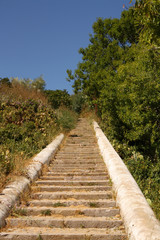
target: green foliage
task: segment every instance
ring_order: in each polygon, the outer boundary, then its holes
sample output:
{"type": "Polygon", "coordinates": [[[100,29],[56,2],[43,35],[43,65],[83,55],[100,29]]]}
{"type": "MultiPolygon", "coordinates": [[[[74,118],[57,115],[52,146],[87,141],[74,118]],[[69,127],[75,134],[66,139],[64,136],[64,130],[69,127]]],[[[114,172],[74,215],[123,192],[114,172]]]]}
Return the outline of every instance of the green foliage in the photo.
{"type": "Polygon", "coordinates": [[[70,96],[66,90],[45,90],[45,94],[47,97],[49,102],[54,109],[58,109],[61,106],[70,107],[71,103],[71,99],[70,96]]]}
{"type": "Polygon", "coordinates": [[[41,91],[45,89],[45,86],[46,84],[43,78],[43,75],[40,75],[40,76],[34,79],[31,84],[32,88],[41,90],[41,91]]]}
{"type": "Polygon", "coordinates": [[[53,206],[54,207],[66,207],[66,204],[65,203],[57,202],[58,203],[54,203],[53,206]]]}
{"type": "Polygon", "coordinates": [[[11,212],[11,216],[15,217],[26,216],[27,216],[27,210],[22,208],[13,208],[11,212]]]}
{"type": "Polygon", "coordinates": [[[42,210],[41,213],[43,216],[51,216],[52,215],[52,211],[49,209],[45,209],[47,210],[42,210]]]}
{"type": "Polygon", "coordinates": [[[152,1],[146,0],[137,0],[135,6],[123,12],[120,19],[103,19],[99,18],[93,25],[93,33],[90,37],[90,42],[87,48],[80,48],[79,53],[82,54],[82,60],[75,71],[67,70],[69,81],[73,81],[73,86],[75,93],[80,92],[84,95],[90,106],[94,106],[95,110],[100,118],[102,127],[109,137],[117,142],[116,147],[132,173],[143,192],[157,214],[160,206],[156,201],[159,197],[159,183],[160,141],[160,106],[160,71],[159,67],[160,63],[159,45],[160,39],[160,2],[157,0],[152,1]]]}
{"type": "Polygon", "coordinates": [[[11,86],[11,82],[10,82],[9,78],[0,78],[0,87],[3,83],[4,84],[8,86],[11,86]]]}
{"type": "Polygon", "coordinates": [[[26,158],[30,157],[37,152],[44,148],[48,142],[51,138],[51,134],[55,133],[56,122],[57,118],[55,112],[48,106],[44,105],[44,104],[33,99],[29,99],[25,101],[12,101],[10,100],[6,102],[2,100],[0,102],[0,109],[1,113],[0,124],[0,157],[0,168],[3,173],[7,174],[13,170],[15,166],[15,160],[14,154],[18,155],[19,154],[26,158]]]}
{"type": "Polygon", "coordinates": [[[124,126],[123,131],[123,135],[127,141],[134,143],[142,151],[153,157],[156,157],[156,153],[160,151],[159,147],[160,143],[159,137],[160,133],[159,125],[160,113],[160,95],[158,89],[160,89],[160,84],[159,80],[160,72],[159,68],[160,60],[159,56],[156,55],[153,50],[144,49],[140,44],[138,49],[132,49],[132,53],[135,58],[134,62],[129,62],[119,68],[117,77],[119,85],[118,84],[117,96],[118,100],[116,108],[118,116],[124,126]]]}
{"type": "Polygon", "coordinates": [[[90,202],[89,205],[91,208],[95,208],[99,207],[99,204],[94,202],[90,202]]]}
{"type": "Polygon", "coordinates": [[[14,83],[11,87],[6,84],[1,84],[0,87],[0,176],[1,180],[0,187],[4,184],[5,179],[7,175],[14,172],[16,174],[22,174],[24,170],[24,166],[29,158],[30,158],[51,142],[54,136],[58,134],[60,130],[63,131],[67,131],[71,129],[75,124],[77,119],[77,115],[70,110],[66,108],[62,108],[56,111],[49,105],[46,99],[43,94],[35,89],[27,87],[20,83],[14,83]]]}
{"type": "Polygon", "coordinates": [[[36,240],[43,240],[42,236],[39,234],[36,240]]]}
{"type": "Polygon", "coordinates": [[[153,1],[147,0],[137,0],[135,5],[135,9],[134,13],[136,21],[136,25],[139,26],[140,34],[140,41],[143,41],[141,42],[146,43],[153,46],[159,46],[160,42],[160,30],[159,32],[160,26],[160,13],[159,15],[160,9],[160,1],[158,0],[151,0],[153,1]]]}
{"type": "MultiPolygon", "coordinates": [[[[17,80],[13,80],[11,85],[8,84],[8,79],[2,80],[0,86],[0,176],[1,180],[0,187],[3,185],[7,175],[11,173],[18,174],[23,174],[25,164],[27,164],[28,159],[38,152],[42,150],[45,146],[51,142],[55,135],[57,135],[61,129],[61,131],[68,131],[74,127],[77,120],[77,114],[71,110],[64,107],[56,110],[56,111],[51,107],[46,98],[41,91],[37,91],[37,88],[31,87],[32,83],[39,83],[40,79],[33,81],[27,80],[21,81],[17,80]]],[[[58,90],[54,91],[59,95],[52,95],[53,91],[48,91],[51,95],[51,97],[55,96],[55,102],[53,98],[54,104],[58,100],[58,96],[61,96],[61,101],[59,101],[57,107],[59,107],[61,103],[69,107],[71,102],[70,95],[65,91],[58,90]]],[[[39,90],[43,81],[40,81],[40,85],[37,85],[39,90]]]]}
{"type": "Polygon", "coordinates": [[[75,94],[71,96],[72,105],[70,106],[72,106],[72,110],[79,114],[80,114],[84,106],[85,102],[85,100],[86,100],[84,95],[83,94],[79,92],[80,93],[75,94]]]}
{"type": "Polygon", "coordinates": [[[45,84],[46,86],[45,80],[44,80],[42,75],[40,75],[40,76],[36,78],[33,80],[29,78],[19,79],[17,78],[19,77],[12,78],[11,81],[11,85],[14,85],[12,86],[19,84],[27,88],[31,89],[40,90],[38,91],[43,91],[45,88],[45,84]]]}
{"type": "Polygon", "coordinates": [[[59,125],[60,129],[62,129],[66,131],[68,131],[75,127],[75,125],[77,121],[78,115],[74,112],[69,109],[65,108],[66,107],[62,107],[60,108],[56,111],[57,119],[57,124],[59,125]]]}
{"type": "Polygon", "coordinates": [[[160,159],[157,159],[157,163],[153,163],[151,158],[142,155],[142,153],[138,152],[135,146],[130,146],[126,143],[123,140],[123,143],[118,141],[114,139],[111,139],[112,144],[118,153],[122,158],[139,186],[141,189],[149,204],[153,209],[158,219],[160,219],[160,206],[159,201],[156,200],[160,198],[160,192],[159,188],[160,182],[160,159]]]}

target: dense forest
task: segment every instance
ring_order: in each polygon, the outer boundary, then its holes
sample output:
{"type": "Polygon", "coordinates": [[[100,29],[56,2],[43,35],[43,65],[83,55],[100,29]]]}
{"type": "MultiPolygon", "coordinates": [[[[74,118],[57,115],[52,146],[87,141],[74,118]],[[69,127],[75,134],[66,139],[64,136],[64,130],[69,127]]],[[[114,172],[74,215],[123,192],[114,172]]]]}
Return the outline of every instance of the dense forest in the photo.
{"type": "Polygon", "coordinates": [[[160,137],[160,47],[160,0],[139,0],[131,7],[123,11],[120,19],[107,19],[98,18],[93,25],[93,34],[89,35],[90,44],[85,48],[80,48],[79,52],[82,56],[82,61],[78,63],[77,68],[74,72],[67,70],[68,76],[68,81],[73,81],[73,86],[75,94],[79,92],[83,93],[90,107],[94,108],[101,121],[101,126],[118,152],[122,157],[129,168],[150,204],[160,219],[160,137]]]}

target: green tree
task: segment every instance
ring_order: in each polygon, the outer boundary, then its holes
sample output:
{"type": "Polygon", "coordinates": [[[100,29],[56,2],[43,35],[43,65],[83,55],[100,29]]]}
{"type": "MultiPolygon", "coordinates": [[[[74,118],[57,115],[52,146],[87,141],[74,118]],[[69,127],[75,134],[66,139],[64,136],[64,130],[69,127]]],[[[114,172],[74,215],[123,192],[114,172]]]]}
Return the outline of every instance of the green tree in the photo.
{"type": "MultiPolygon", "coordinates": [[[[82,61],[73,74],[70,70],[67,71],[69,80],[74,82],[73,87],[76,92],[80,91],[86,95],[89,102],[94,105],[103,122],[107,122],[108,126],[114,137],[121,141],[125,139],[131,144],[135,144],[138,148],[144,152],[144,146],[148,153],[150,148],[150,155],[156,158],[156,154],[158,150],[159,143],[158,139],[159,129],[159,79],[159,56],[155,50],[149,46],[147,42],[144,44],[141,40],[144,31],[147,35],[147,27],[141,30],[141,24],[137,25],[137,15],[138,3],[142,5],[145,1],[139,1],[136,6],[122,12],[121,19],[103,19],[99,18],[93,25],[93,33],[90,37],[90,43],[87,48],[80,48],[79,52],[82,54],[82,61]]],[[[152,39],[158,35],[154,31],[152,39]]],[[[152,31],[156,30],[153,26],[149,26],[152,31]]],[[[147,0],[145,7],[150,5],[147,0]]],[[[153,0],[157,5],[154,6],[159,6],[157,2],[153,0]]],[[[157,42],[159,41],[157,37],[157,42]]]]}
{"type": "Polygon", "coordinates": [[[84,95],[82,94],[84,93],[79,92],[76,94],[71,95],[71,106],[73,111],[79,114],[80,114],[84,106],[86,99],[84,95]]]}
{"type": "Polygon", "coordinates": [[[5,77],[6,78],[0,78],[0,86],[6,84],[4,85],[11,86],[11,82],[10,82],[9,78],[5,77]]]}
{"type": "Polygon", "coordinates": [[[40,75],[40,76],[36,78],[32,81],[31,86],[32,87],[35,89],[41,90],[41,91],[45,89],[45,85],[46,85],[44,78],[43,80],[43,75],[40,75]]]}
{"type": "MultiPolygon", "coordinates": [[[[136,26],[138,27],[140,34],[140,41],[144,42],[157,48],[158,46],[159,48],[160,40],[160,30],[159,32],[160,26],[160,1],[158,0],[136,0],[134,11],[134,15],[136,20],[136,26]]],[[[132,2],[132,1],[133,0],[129,1],[132,2]]]]}
{"type": "Polygon", "coordinates": [[[148,48],[144,49],[144,45],[139,44],[139,48],[135,47],[131,49],[132,53],[135,57],[134,61],[127,62],[125,65],[121,65],[118,70],[117,80],[118,84],[117,93],[116,93],[118,101],[117,100],[116,110],[118,117],[121,121],[121,125],[123,130],[123,135],[126,140],[135,145],[142,151],[155,158],[159,151],[160,141],[159,142],[160,128],[159,122],[160,116],[160,93],[159,91],[160,87],[160,83],[159,79],[160,75],[160,68],[159,70],[160,58],[155,54],[154,50],[148,50],[148,48]]]}
{"type": "MultiPolygon", "coordinates": [[[[133,16],[133,10],[131,9],[128,11],[124,11],[120,20],[118,19],[106,19],[98,18],[96,22],[93,25],[93,33],[90,37],[90,43],[87,48],[80,48],[79,53],[82,54],[82,62],[78,64],[78,67],[73,74],[71,70],[67,70],[68,76],[68,81],[74,81],[73,87],[75,92],[83,91],[84,95],[86,95],[91,103],[94,104],[97,110],[101,111],[99,107],[101,101],[99,101],[101,97],[102,92],[104,89],[110,94],[110,89],[113,89],[115,84],[112,81],[117,73],[118,66],[125,61],[128,50],[132,44],[137,42],[138,38],[134,23],[133,16]]],[[[113,96],[111,96],[112,101],[113,103],[113,96]]]]}
{"type": "Polygon", "coordinates": [[[80,92],[86,96],[90,104],[96,108],[100,118],[103,128],[108,135],[114,142],[118,152],[122,154],[128,166],[145,195],[153,205],[154,209],[159,212],[160,206],[156,203],[159,196],[160,155],[160,142],[159,138],[160,134],[160,66],[159,42],[160,43],[160,0],[137,0],[134,6],[123,12],[120,19],[103,19],[99,18],[93,25],[93,33],[90,37],[90,44],[85,48],[81,48],[79,52],[82,54],[82,60],[73,74],[70,70],[67,71],[69,81],[73,81],[73,87],[75,92],[80,92]]]}
{"type": "Polygon", "coordinates": [[[44,92],[47,97],[49,102],[54,109],[56,109],[60,107],[62,105],[67,106],[65,107],[69,107],[71,103],[71,99],[69,94],[68,94],[67,90],[45,90],[44,92]]]}
{"type": "Polygon", "coordinates": [[[46,83],[45,84],[45,80],[44,80],[42,75],[40,75],[40,76],[36,78],[33,80],[29,78],[24,78],[20,79],[17,77],[12,78],[11,81],[12,84],[20,84],[29,89],[35,89],[40,91],[44,91],[46,83]]]}

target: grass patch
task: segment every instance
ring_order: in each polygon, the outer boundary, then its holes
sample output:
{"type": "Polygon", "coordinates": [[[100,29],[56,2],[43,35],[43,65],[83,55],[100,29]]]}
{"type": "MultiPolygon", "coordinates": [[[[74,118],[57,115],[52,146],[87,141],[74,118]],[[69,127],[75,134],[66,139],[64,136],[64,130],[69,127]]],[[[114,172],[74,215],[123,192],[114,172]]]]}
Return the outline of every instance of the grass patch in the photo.
{"type": "Polygon", "coordinates": [[[78,115],[74,112],[69,109],[68,109],[64,107],[60,107],[57,111],[56,109],[57,118],[57,122],[59,125],[61,130],[62,129],[66,131],[69,131],[75,127],[78,117],[78,115]]]}
{"type": "Polygon", "coordinates": [[[11,216],[15,217],[26,216],[27,216],[27,210],[22,208],[13,208],[11,212],[11,216]]]}
{"type": "Polygon", "coordinates": [[[99,204],[98,203],[90,202],[89,205],[91,208],[95,208],[99,207],[99,204]]]}
{"type": "Polygon", "coordinates": [[[89,186],[96,186],[97,184],[93,182],[89,182],[88,185],[89,186]]]}
{"type": "Polygon", "coordinates": [[[53,207],[66,207],[66,204],[64,203],[58,202],[54,204],[53,203],[53,207]]]}
{"type": "Polygon", "coordinates": [[[42,210],[41,213],[43,216],[51,216],[52,215],[52,211],[49,209],[45,209],[47,210],[42,210]]]}
{"type": "Polygon", "coordinates": [[[43,240],[42,236],[39,234],[36,240],[43,240]]]}
{"type": "Polygon", "coordinates": [[[80,211],[78,211],[79,216],[80,215],[84,215],[84,212],[80,211]]]}
{"type": "Polygon", "coordinates": [[[81,228],[85,228],[86,227],[82,224],[81,223],[81,228]]]}

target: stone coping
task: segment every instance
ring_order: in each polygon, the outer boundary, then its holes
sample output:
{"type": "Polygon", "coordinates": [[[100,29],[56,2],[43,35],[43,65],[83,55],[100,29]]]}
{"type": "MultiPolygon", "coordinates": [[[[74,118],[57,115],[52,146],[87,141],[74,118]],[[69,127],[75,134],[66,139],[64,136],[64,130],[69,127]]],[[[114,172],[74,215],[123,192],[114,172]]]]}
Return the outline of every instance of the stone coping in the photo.
{"type": "Polygon", "coordinates": [[[116,152],[100,128],[98,124],[94,120],[93,124],[101,154],[107,167],[109,174],[113,184],[113,188],[115,192],[116,196],[117,205],[119,206],[121,213],[122,218],[123,218],[127,233],[130,240],[160,240],[160,222],[156,218],[152,210],[148,204],[144,196],[141,191],[136,182],[125,165],[122,160],[116,152]]]}
{"type": "Polygon", "coordinates": [[[55,138],[50,144],[34,157],[32,162],[25,170],[25,175],[27,176],[20,176],[13,182],[12,182],[6,186],[0,194],[0,228],[4,226],[5,226],[5,218],[8,216],[11,209],[22,192],[26,190],[30,183],[38,177],[44,164],[49,164],[49,162],[51,158],[56,151],[58,147],[62,141],[65,135],[61,134],[55,138]]]}

